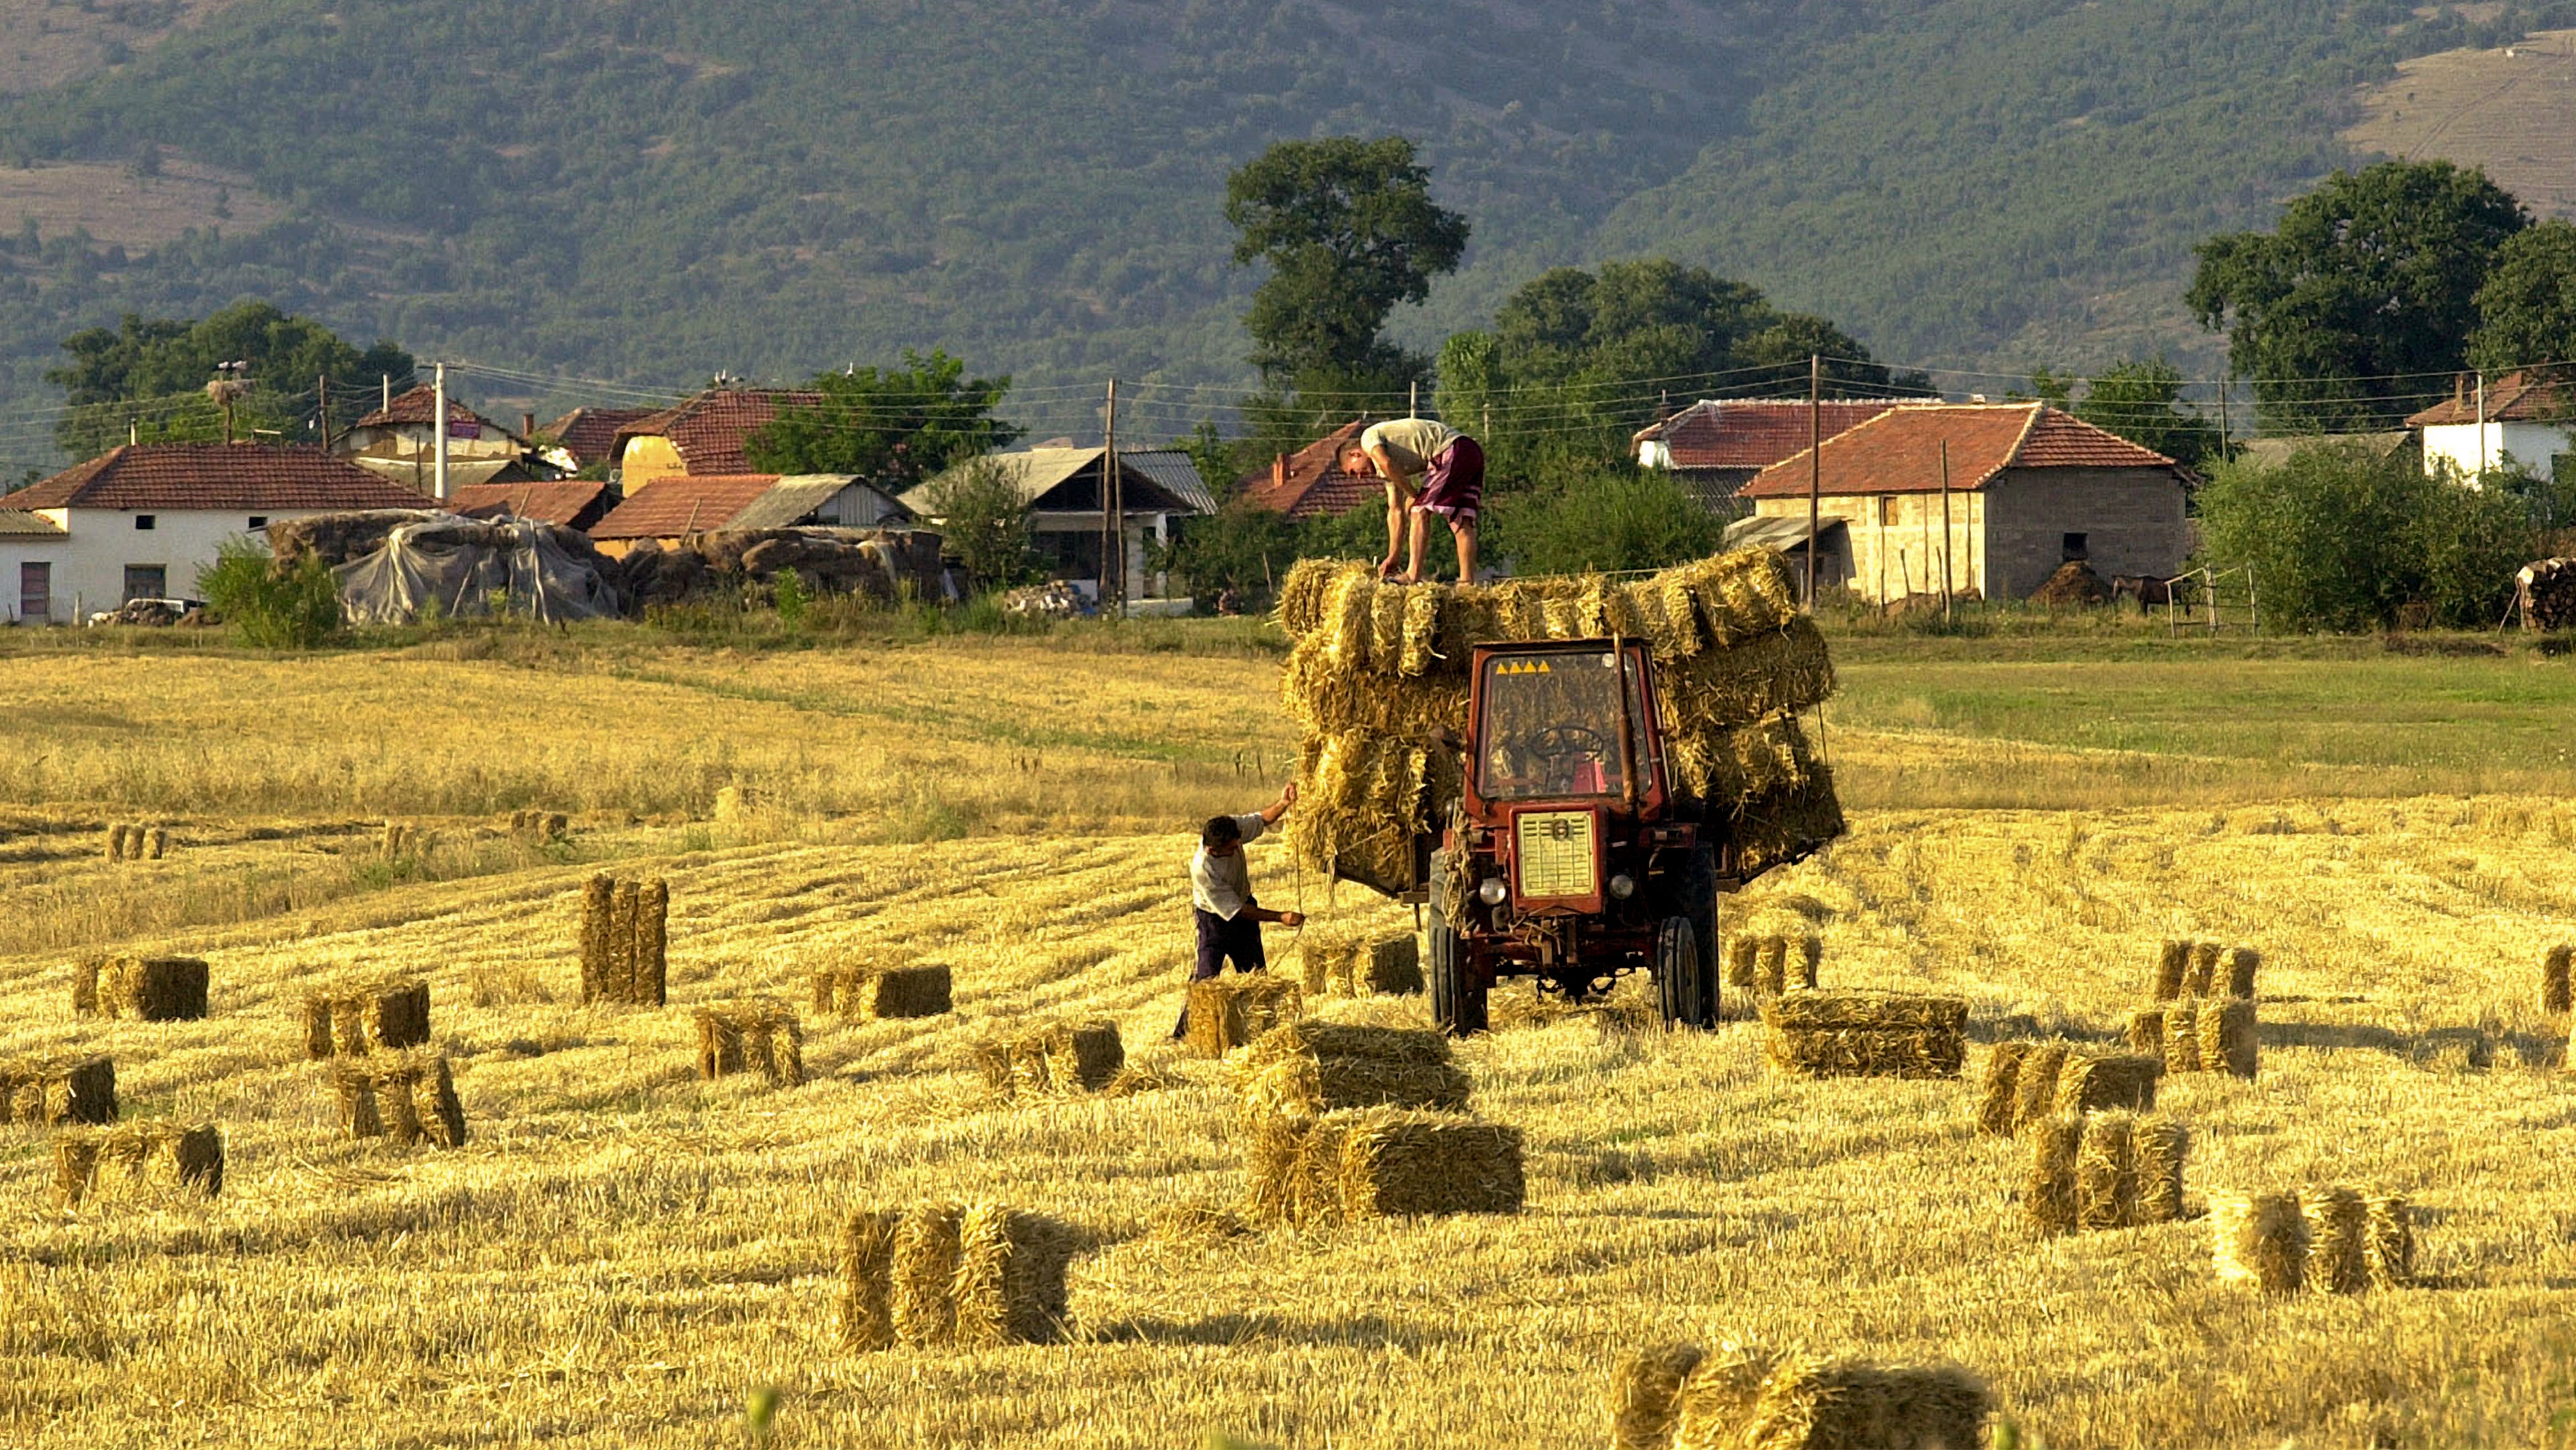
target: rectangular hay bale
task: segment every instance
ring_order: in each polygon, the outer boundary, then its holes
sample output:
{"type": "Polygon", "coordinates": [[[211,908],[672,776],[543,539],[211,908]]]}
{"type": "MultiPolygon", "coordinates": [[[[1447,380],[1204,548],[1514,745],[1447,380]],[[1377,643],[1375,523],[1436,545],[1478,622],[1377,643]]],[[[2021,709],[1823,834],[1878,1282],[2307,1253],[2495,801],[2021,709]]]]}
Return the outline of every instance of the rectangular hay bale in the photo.
{"type": "Polygon", "coordinates": [[[97,1012],[105,1017],[157,1021],[200,1020],[208,1015],[209,966],[198,958],[125,956],[108,959],[101,969],[94,992],[97,1012]]]}
{"type": "Polygon", "coordinates": [[[843,1232],[841,1322],[844,1342],[853,1349],[868,1351],[889,1349],[897,1342],[891,1300],[894,1245],[902,1215],[891,1210],[858,1210],[846,1221],[843,1232]]]}
{"type": "Polygon", "coordinates": [[[467,1140],[467,1127],[449,1063],[442,1053],[417,1050],[334,1060],[331,1075],[343,1135],[352,1139],[383,1137],[402,1148],[425,1143],[446,1148],[461,1148],[467,1140]]]}
{"type": "Polygon", "coordinates": [[[760,999],[701,1007],[695,1014],[699,1039],[698,1062],[701,1078],[710,1081],[741,1074],[758,1074],[774,1087],[790,1088],[803,1085],[801,1021],[781,1003],[760,999]]]}
{"type": "Polygon", "coordinates": [[[2366,1262],[2373,1285],[2382,1288],[2407,1287],[2415,1282],[2415,1241],[2412,1224],[2412,1209],[2406,1196],[2395,1194],[2378,1194],[2365,1197],[2368,1230],[2365,1248],[2366,1262]]]}
{"type": "Polygon", "coordinates": [[[1419,995],[1425,990],[1419,939],[1411,933],[1369,943],[1366,985],[1370,993],[1380,995],[1419,995]]]}
{"type": "Polygon", "coordinates": [[[1966,1058],[1964,1037],[1959,1031],[1917,1026],[1802,1029],[1773,1024],[1766,1037],[1766,1055],[1774,1065],[1793,1076],[1810,1078],[1887,1077],[1922,1079],[1956,1078],[1966,1058]]]}
{"type": "Polygon", "coordinates": [[[2161,943],[2151,983],[2151,1001],[2168,1002],[2181,998],[2190,962],[2192,942],[2181,940],[2167,940],[2161,943]]]}
{"type": "Polygon", "coordinates": [[[1923,1028],[1952,1033],[1963,1032],[1967,1024],[1968,1004],[1965,997],[1846,989],[1789,994],[1763,1008],[1764,1019],[1775,1025],[1797,1029],[1892,1028],[1923,1028]]]}
{"type": "Polygon", "coordinates": [[[2135,1151],[2135,1119],[2127,1113],[2109,1112],[2082,1116],[2076,1168],[2077,1227],[2086,1230],[2105,1230],[2133,1226],[2140,1222],[2140,1173],[2135,1151]]]}
{"type": "Polygon", "coordinates": [[[895,1236],[890,1277],[890,1317],[898,1340],[913,1346],[936,1346],[954,1343],[956,1324],[954,1285],[961,1257],[962,1207],[954,1204],[918,1204],[905,1211],[895,1236]]]}
{"type": "Polygon", "coordinates": [[[1625,1357],[1613,1374],[1610,1407],[1612,1415],[1612,1450],[1672,1450],[1679,1417],[1679,1399],[1685,1382],[1705,1357],[1698,1345],[1677,1343],[1648,1346],[1625,1357]]]}
{"type": "Polygon", "coordinates": [[[2253,999],[2256,995],[2256,978],[2260,963],[2260,955],[2254,948],[2237,946],[2226,949],[2222,956],[2221,965],[2225,979],[2226,996],[2237,999],[2253,999]]]}
{"type": "Polygon", "coordinates": [[[2257,1075],[2259,1056],[2255,1002],[2247,998],[2208,1001],[2200,1005],[2196,1024],[2199,1040],[2199,1054],[2204,1070],[2221,1071],[2249,1081],[2257,1075]]]}
{"type": "Polygon", "coordinates": [[[1327,1155],[1338,1190],[1340,1213],[1345,1219],[1466,1213],[1518,1213],[1526,1197],[1522,1132],[1516,1127],[1398,1109],[1376,1108],[1321,1116],[1307,1150],[1327,1155]]]}
{"type": "Polygon", "coordinates": [[[2065,1114],[2104,1110],[2151,1111],[2155,1105],[2157,1084],[2165,1069],[2161,1057],[2132,1055],[2104,1056],[2077,1054],[2068,1056],[2057,1078],[2056,1110],[2065,1114]]]}
{"type": "Polygon", "coordinates": [[[71,1207],[108,1199],[169,1197],[210,1198],[221,1194],[225,1150],[220,1130],[211,1125],[187,1125],[153,1119],[107,1128],[68,1129],[55,1135],[55,1197],[62,1206],[71,1207]]]}
{"type": "Polygon", "coordinates": [[[2046,1235],[2072,1232],[2078,1227],[2080,1207],[2078,1175],[2084,1124],[2081,1118],[2049,1117],[2023,1123],[2023,1132],[2029,1143],[2030,1161],[2023,1192],[2024,1212],[2035,1228],[2046,1235]]]}
{"type": "Polygon", "coordinates": [[[2213,942],[2194,942],[2184,984],[2184,996],[2195,999],[2206,999],[2215,996],[2216,975],[2221,951],[2220,945],[2213,942]]]}
{"type": "Polygon", "coordinates": [[[2159,1006],[2135,1010],[2131,1015],[2125,1034],[2126,1043],[2131,1052],[2164,1059],[2165,1023],[2166,1011],[2159,1006]]]}
{"type": "Polygon", "coordinates": [[[1974,1447],[1984,1444],[1993,1397],[1980,1380],[1960,1367],[1886,1368],[1859,1363],[1794,1360],[1772,1370],[1733,1444],[1793,1450],[1875,1450],[1879,1447],[1974,1447]]]}
{"type": "Polygon", "coordinates": [[[425,979],[401,976],[362,983],[339,983],[308,992],[302,1005],[306,1055],[313,1059],[400,1050],[427,1042],[430,1036],[429,988],[425,979]]]}
{"type": "Polygon", "coordinates": [[[0,1062],[0,1123],[51,1127],[73,1124],[113,1124],[119,1117],[113,1061],[103,1054],[75,1058],[45,1057],[0,1062]]]}
{"type": "Polygon", "coordinates": [[[584,1003],[612,1000],[610,981],[610,943],[614,922],[613,903],[616,882],[607,874],[596,874],[585,883],[583,898],[583,915],[579,941],[581,969],[581,998],[584,1003]]]}
{"type": "Polygon", "coordinates": [[[2144,1223],[2180,1222],[2185,1216],[2184,1178],[2190,1135],[2185,1125],[2168,1118],[2141,1119],[2133,1133],[2139,1176],[2139,1222],[2144,1223]]]}
{"type": "Polygon", "coordinates": [[[2554,1014],[2565,1014],[2571,1011],[2571,976],[2576,974],[2576,945],[2562,943],[2548,949],[2544,958],[2542,977],[2541,1002],[2543,1011],[2554,1014]]]}
{"type": "Polygon", "coordinates": [[[950,1013],[953,1006],[953,970],[948,964],[916,964],[882,969],[873,973],[862,991],[860,1009],[865,1015],[881,1019],[913,1019],[950,1013]]]}
{"type": "Polygon", "coordinates": [[[2178,1001],[2169,1005],[2163,1014],[2164,1054],[2168,1073],[2193,1072],[2202,1070],[2201,1045],[2198,1023],[2198,1005],[2188,1001],[2178,1001]]]}
{"type": "Polygon", "coordinates": [[[1104,1019],[1077,1023],[1057,1022],[1007,1036],[991,1038],[977,1045],[976,1057],[988,1087],[1010,1096],[1100,1092],[1116,1079],[1125,1064],[1125,1053],[1116,1023],[1104,1019]]]}
{"type": "MultiPolygon", "coordinates": [[[[667,1003],[667,921],[669,896],[667,882],[661,877],[647,878],[639,888],[634,918],[634,935],[628,984],[628,1000],[635,1005],[661,1007],[667,1003]]],[[[561,816],[549,817],[549,830],[559,836],[561,816]]]]}
{"type": "Polygon", "coordinates": [[[2318,1292],[2351,1294],[2366,1291],[2373,1283],[2368,1250],[2370,1222],[2368,1206],[2360,1192],[2341,1185],[2307,1190],[2298,1196],[2307,1226],[2308,1254],[2303,1273],[2303,1284],[2318,1292]]]}
{"type": "Polygon", "coordinates": [[[2069,1045],[2060,1041],[2032,1044],[2022,1059],[2016,1085],[2015,1126],[2044,1119],[2054,1113],[2058,1097],[2058,1080],[2070,1053],[2069,1045]]]}
{"type": "Polygon", "coordinates": [[[1222,1058],[1228,1051],[1247,1045],[1267,1031],[1296,1016],[1303,1000],[1299,984],[1264,972],[1226,974],[1191,982],[1188,991],[1185,1049],[1188,1056],[1206,1059],[1222,1058]]]}
{"type": "Polygon", "coordinates": [[[965,1210],[959,1229],[959,1258],[953,1281],[954,1341],[965,1347],[1052,1343],[1064,1338],[1068,1320],[1066,1275],[1075,1240],[1065,1225],[1047,1218],[994,1203],[978,1203],[965,1210]]]}
{"type": "Polygon", "coordinates": [[[2018,1074],[2024,1058],[2034,1044],[2024,1042],[1997,1043],[1988,1054],[1976,1117],[1979,1131],[1992,1136],[2011,1136],[2018,1126],[2018,1074]]]}
{"type": "Polygon", "coordinates": [[[2212,1194],[2210,1208],[2216,1274],[2222,1282],[2251,1284],[2269,1293],[2291,1293],[2301,1288],[2308,1251],[2308,1226],[2296,1193],[2212,1194]]]}
{"type": "Polygon", "coordinates": [[[1402,1062],[1359,1056],[1293,1057],[1270,1065],[1252,1076],[1243,1089],[1247,1106],[1258,1111],[1295,1116],[1311,1116],[1344,1109],[1387,1107],[1465,1111],[1472,1084],[1464,1072],[1448,1062],[1402,1062]]]}

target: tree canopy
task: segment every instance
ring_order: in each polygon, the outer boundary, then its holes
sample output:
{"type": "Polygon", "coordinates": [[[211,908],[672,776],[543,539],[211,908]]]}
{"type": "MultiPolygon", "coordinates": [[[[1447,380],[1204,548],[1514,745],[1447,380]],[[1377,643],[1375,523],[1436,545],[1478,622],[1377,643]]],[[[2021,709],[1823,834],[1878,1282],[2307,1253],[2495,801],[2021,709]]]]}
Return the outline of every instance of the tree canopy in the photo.
{"type": "Polygon", "coordinates": [[[2479,171],[2441,162],[2393,161],[2331,175],[2323,185],[2289,204],[2274,232],[2239,231],[2212,237],[2198,248],[2199,264],[2186,300],[2204,327],[2227,332],[2232,365],[2253,380],[2264,423],[2281,431],[2334,431],[2396,426],[2413,410],[2428,381],[2464,366],[2468,339],[2479,318],[2475,300],[2503,245],[2527,224],[2519,203],[2479,171]]]}
{"type": "Polygon", "coordinates": [[[1256,291],[1244,324],[1254,343],[1251,360],[1272,387],[1304,391],[1374,389],[1397,391],[1427,371],[1427,360],[1385,342],[1380,331],[1395,305],[1424,301],[1432,278],[1456,268],[1470,234],[1466,219],[1432,202],[1427,168],[1416,161],[1414,143],[1398,135],[1369,140],[1345,137],[1277,143],[1228,177],[1224,217],[1239,233],[1232,257],[1239,267],[1267,262],[1271,272],[1256,291]]]}
{"type": "Polygon", "coordinates": [[[2124,361],[2086,380],[2043,372],[2033,375],[2036,397],[2065,409],[2080,419],[2163,454],[2188,467],[2198,467],[2219,455],[2221,440],[2216,425],[2181,402],[2183,379],[2178,369],[2163,359],[2124,361]],[[2073,396],[2079,384],[2085,391],[2080,401],[2073,396]]]}
{"type": "Polygon", "coordinates": [[[2576,365],[2576,225],[2562,219],[2537,224],[2503,242],[2475,298],[2479,322],[2468,344],[2468,361],[2477,368],[2499,371],[2539,364],[2576,365]]]}
{"type": "Polygon", "coordinates": [[[906,349],[900,367],[857,367],[818,374],[807,387],[822,396],[818,404],[790,406],[745,439],[745,454],[756,468],[775,473],[845,473],[861,475],[890,492],[899,492],[961,460],[985,454],[1018,439],[1019,428],[994,416],[1009,388],[1010,378],[966,378],[963,362],[937,349],[926,357],[906,349]]]}
{"type": "Polygon", "coordinates": [[[63,388],[70,408],[56,425],[57,443],[75,457],[89,457],[127,439],[129,427],[146,440],[202,440],[221,436],[220,411],[203,390],[222,364],[245,362],[250,390],[235,404],[237,429],[272,428],[294,435],[316,403],[316,385],[326,376],[343,385],[389,378],[396,390],[409,387],[416,372],[412,354],[385,340],[362,351],[317,321],[252,300],[193,321],[125,315],[119,329],[88,328],[61,341],[72,361],[45,372],[46,380],[63,388]]]}

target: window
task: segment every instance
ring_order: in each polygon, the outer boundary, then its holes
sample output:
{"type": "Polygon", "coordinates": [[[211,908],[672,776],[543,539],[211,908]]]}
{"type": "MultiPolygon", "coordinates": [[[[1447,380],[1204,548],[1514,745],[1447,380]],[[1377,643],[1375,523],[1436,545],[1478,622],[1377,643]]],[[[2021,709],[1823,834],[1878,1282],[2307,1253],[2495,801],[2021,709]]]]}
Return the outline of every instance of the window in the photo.
{"type": "Polygon", "coordinates": [[[2078,532],[2070,532],[2062,535],[2062,561],[2082,561],[2088,559],[2087,534],[2078,532]]]}
{"type": "Polygon", "coordinates": [[[162,566],[129,565],[124,568],[124,587],[123,602],[141,598],[167,598],[166,581],[166,568],[162,566]]]}
{"type": "Polygon", "coordinates": [[[50,620],[50,562],[22,562],[20,566],[18,618],[23,621],[45,622],[50,620]]]}
{"type": "Polygon", "coordinates": [[[250,531],[257,531],[263,529],[268,525],[269,520],[267,516],[252,515],[248,519],[247,526],[250,531]]]}
{"type": "Polygon", "coordinates": [[[1882,526],[1893,526],[1899,522],[1898,509],[1898,501],[1893,495],[1883,495],[1878,499],[1879,509],[1878,523],[1882,526]]]}
{"type": "Polygon", "coordinates": [[[153,531],[157,525],[157,516],[152,514],[136,514],[134,520],[135,528],[139,531],[153,531]]]}
{"type": "Polygon", "coordinates": [[[1649,749],[1635,659],[1630,657],[1622,671],[1619,658],[1606,651],[1556,651],[1488,657],[1485,668],[1475,785],[1482,798],[1495,801],[1621,795],[1625,763],[1619,742],[1621,718],[1620,681],[1625,678],[1628,697],[1626,716],[1633,738],[1627,756],[1646,769],[1649,749]]]}

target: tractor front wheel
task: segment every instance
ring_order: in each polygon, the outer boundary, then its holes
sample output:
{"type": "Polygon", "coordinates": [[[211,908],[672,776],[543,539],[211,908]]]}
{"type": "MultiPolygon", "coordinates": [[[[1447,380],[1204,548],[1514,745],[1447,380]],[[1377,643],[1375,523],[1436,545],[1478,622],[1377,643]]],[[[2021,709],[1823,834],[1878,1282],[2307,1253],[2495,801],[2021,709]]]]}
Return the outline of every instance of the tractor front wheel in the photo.
{"type": "Polygon", "coordinates": [[[1455,1038],[1485,1031],[1488,1026],[1488,986],[1471,971],[1465,942],[1451,925],[1445,897],[1445,862],[1436,853],[1430,875],[1433,887],[1428,938],[1427,986],[1433,1018],[1440,1031],[1455,1038]]]}
{"type": "Polygon", "coordinates": [[[1659,1012],[1666,1028],[1710,1026],[1714,1007],[1703,995],[1706,976],[1693,923],[1688,916],[1666,917],[1657,932],[1654,978],[1659,1012]]]}

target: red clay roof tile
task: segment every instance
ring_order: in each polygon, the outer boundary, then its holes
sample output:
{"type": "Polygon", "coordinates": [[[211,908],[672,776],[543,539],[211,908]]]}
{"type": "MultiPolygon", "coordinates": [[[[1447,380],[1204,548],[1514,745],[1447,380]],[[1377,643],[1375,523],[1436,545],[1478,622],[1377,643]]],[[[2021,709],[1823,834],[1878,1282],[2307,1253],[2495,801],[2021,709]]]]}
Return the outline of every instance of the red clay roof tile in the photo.
{"type": "Polygon", "coordinates": [[[820,406],[824,395],[812,391],[723,389],[702,392],[677,405],[626,424],[617,431],[613,451],[622,455],[626,439],[638,436],[662,436],[668,438],[680,456],[687,474],[702,476],[749,474],[752,467],[743,449],[748,434],[774,420],[782,406],[820,406]]]}
{"type": "Polygon", "coordinates": [[[780,474],[736,474],[732,475],[666,475],[655,478],[627,498],[588,531],[594,539],[674,538],[720,528],[779,482],[780,474]]]}
{"type": "Polygon", "coordinates": [[[1336,515],[1383,496],[1383,484],[1374,477],[1344,474],[1339,465],[1340,455],[1369,424],[1365,418],[1348,423],[1287,457],[1284,466],[1245,475],[1238,484],[1238,495],[1250,506],[1281,513],[1291,520],[1336,515]]]}
{"type": "Polygon", "coordinates": [[[425,496],[312,447],[245,443],[155,443],[123,445],[16,493],[0,496],[11,509],[80,508],[135,510],[281,511],[425,507],[425,496]]]}
{"type": "MultiPolygon", "coordinates": [[[[2490,423],[2522,421],[2564,423],[2576,408],[2576,388],[2568,387],[2562,379],[2535,370],[2519,370],[2488,381],[2485,391],[2483,418],[2490,423]]],[[[2481,415],[2474,382],[2464,377],[2456,381],[2454,395],[2407,418],[2409,427],[2477,424],[2481,415]]]]}
{"type": "Polygon", "coordinates": [[[1828,439],[1902,404],[1895,400],[1825,400],[1816,405],[1817,418],[1811,421],[1805,400],[1704,400],[1636,435],[1639,442],[1659,439],[1668,447],[1674,469],[1733,468],[1764,468],[1803,451],[1810,443],[1811,427],[1819,426],[1828,439]]]}
{"type": "MultiPolygon", "coordinates": [[[[386,405],[363,416],[355,426],[363,428],[408,425],[430,426],[436,419],[436,389],[424,383],[397,395],[386,405]]],[[[468,424],[479,433],[491,436],[513,436],[505,426],[477,413],[451,393],[446,402],[451,429],[468,424]]]]}
{"type": "Polygon", "coordinates": [[[601,481],[564,480],[547,482],[489,483],[452,487],[448,507],[455,513],[471,515],[496,514],[504,510],[514,517],[576,528],[597,517],[609,486],[601,481]]]}
{"type": "Polygon", "coordinates": [[[541,432],[557,441],[582,466],[613,457],[619,431],[652,415],[656,410],[645,408],[605,408],[584,406],[575,408],[546,426],[541,432]]]}
{"type": "MultiPolygon", "coordinates": [[[[1893,409],[1825,441],[1821,453],[1819,492],[1831,495],[1937,492],[1942,489],[1942,444],[1948,446],[1948,486],[1955,490],[1979,489],[2008,467],[2176,468],[2174,461],[2044,404],[1910,406],[1893,409]]],[[[1755,476],[1738,493],[1750,499],[1805,496],[1811,483],[1808,451],[1803,448],[1755,476]]]]}

